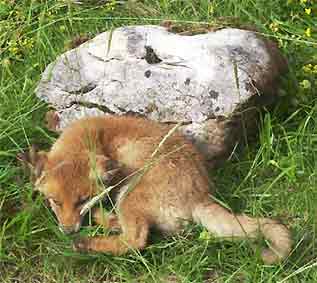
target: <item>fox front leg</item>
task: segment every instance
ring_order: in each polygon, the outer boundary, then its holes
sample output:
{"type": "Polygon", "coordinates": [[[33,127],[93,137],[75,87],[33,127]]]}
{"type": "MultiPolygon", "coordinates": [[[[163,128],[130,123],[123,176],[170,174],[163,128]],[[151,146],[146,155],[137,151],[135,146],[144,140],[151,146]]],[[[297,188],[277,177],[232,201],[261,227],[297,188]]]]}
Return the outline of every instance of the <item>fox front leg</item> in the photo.
{"type": "Polygon", "coordinates": [[[122,228],[122,232],[120,235],[104,236],[89,237],[80,239],[74,242],[74,250],[79,251],[87,252],[91,251],[96,252],[108,252],[114,255],[119,255],[124,254],[130,250],[141,250],[146,247],[149,230],[149,223],[145,217],[141,214],[137,214],[135,211],[133,214],[129,213],[122,215],[121,211],[120,220],[120,224],[122,228]]]}
{"type": "Polygon", "coordinates": [[[95,223],[102,226],[103,228],[116,231],[121,231],[121,226],[117,215],[113,213],[108,213],[104,210],[101,208],[95,208],[92,215],[93,219],[95,223]]]}

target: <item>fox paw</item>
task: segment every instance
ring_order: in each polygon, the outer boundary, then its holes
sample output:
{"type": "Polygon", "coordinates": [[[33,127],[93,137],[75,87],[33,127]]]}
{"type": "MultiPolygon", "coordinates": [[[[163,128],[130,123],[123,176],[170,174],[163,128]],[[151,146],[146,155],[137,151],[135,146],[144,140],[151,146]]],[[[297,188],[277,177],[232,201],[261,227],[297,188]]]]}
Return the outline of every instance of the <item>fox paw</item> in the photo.
{"type": "Polygon", "coordinates": [[[86,252],[90,251],[89,244],[89,239],[85,238],[79,238],[75,240],[74,241],[73,246],[73,250],[79,252],[86,252]]]}

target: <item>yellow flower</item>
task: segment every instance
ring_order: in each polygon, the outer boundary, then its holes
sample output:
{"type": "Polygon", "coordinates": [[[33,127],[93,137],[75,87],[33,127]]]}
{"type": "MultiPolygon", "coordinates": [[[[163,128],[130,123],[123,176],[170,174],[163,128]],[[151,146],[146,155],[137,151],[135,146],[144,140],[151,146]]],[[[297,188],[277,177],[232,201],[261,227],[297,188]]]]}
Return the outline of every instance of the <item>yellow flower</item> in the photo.
{"type": "Polygon", "coordinates": [[[201,232],[199,236],[199,238],[200,240],[209,241],[212,237],[210,233],[207,231],[205,230],[201,232]]]}
{"type": "Polygon", "coordinates": [[[209,15],[213,15],[214,14],[214,10],[215,10],[213,5],[211,4],[209,4],[208,7],[208,13],[209,15]]]}
{"type": "Polygon", "coordinates": [[[303,4],[307,3],[308,0],[300,0],[300,3],[303,4]]]}
{"type": "Polygon", "coordinates": [[[24,39],[21,43],[21,45],[29,49],[30,49],[32,48],[34,44],[34,40],[31,38],[27,38],[29,39],[24,39]]]}
{"type": "Polygon", "coordinates": [[[14,55],[17,55],[19,51],[18,47],[14,46],[13,46],[9,48],[9,52],[14,55]]]}
{"type": "Polygon", "coordinates": [[[303,66],[302,69],[303,71],[307,73],[311,73],[312,71],[312,64],[309,63],[309,64],[303,66]]]}
{"type": "Polygon", "coordinates": [[[311,37],[311,28],[307,28],[305,32],[305,34],[307,37],[311,37]]]}
{"type": "Polygon", "coordinates": [[[305,73],[312,74],[317,74],[317,65],[314,65],[310,63],[308,64],[303,66],[302,69],[305,73]]]}
{"type": "Polygon", "coordinates": [[[309,15],[311,14],[312,9],[310,8],[305,8],[305,13],[309,15]]]}
{"type": "Polygon", "coordinates": [[[279,30],[278,23],[274,22],[273,22],[269,25],[270,29],[274,32],[277,32],[279,30]]]}
{"type": "Polygon", "coordinates": [[[304,79],[301,83],[300,81],[300,87],[304,89],[310,89],[311,88],[311,84],[310,81],[305,79],[305,81],[304,79]]]}

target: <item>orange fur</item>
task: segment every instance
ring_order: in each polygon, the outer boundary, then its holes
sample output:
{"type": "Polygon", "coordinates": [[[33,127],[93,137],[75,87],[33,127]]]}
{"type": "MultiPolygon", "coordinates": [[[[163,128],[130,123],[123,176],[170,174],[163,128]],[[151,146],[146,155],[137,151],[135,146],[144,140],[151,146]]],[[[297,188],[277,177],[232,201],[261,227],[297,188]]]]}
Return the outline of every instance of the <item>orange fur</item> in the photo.
{"type": "MultiPolygon", "coordinates": [[[[147,244],[147,240],[150,228],[155,227],[164,232],[176,233],[187,223],[193,221],[203,225],[216,236],[229,239],[240,238],[255,238],[260,231],[270,243],[270,249],[265,249],[262,255],[264,262],[273,263],[285,258],[290,252],[292,243],[288,229],[275,221],[267,218],[254,218],[244,215],[235,215],[218,204],[209,197],[210,183],[203,158],[190,142],[186,140],[179,134],[173,133],[164,143],[154,158],[154,162],[140,179],[132,190],[125,190],[126,186],[122,187],[117,199],[118,215],[114,222],[117,227],[121,226],[122,234],[105,237],[93,237],[79,240],[75,244],[75,249],[108,252],[115,254],[122,254],[131,249],[143,249],[147,244]]],[[[151,159],[152,154],[171,127],[139,118],[107,116],[81,119],[66,129],[48,152],[41,176],[36,183],[36,187],[49,199],[63,231],[68,232],[78,231],[81,221],[80,211],[85,201],[98,193],[97,181],[91,177],[91,169],[95,166],[98,171],[113,169],[100,165],[99,159],[112,160],[120,163],[120,172],[124,177],[143,168],[151,159]]],[[[109,227],[109,221],[101,222],[99,210],[99,222],[109,227]]]]}

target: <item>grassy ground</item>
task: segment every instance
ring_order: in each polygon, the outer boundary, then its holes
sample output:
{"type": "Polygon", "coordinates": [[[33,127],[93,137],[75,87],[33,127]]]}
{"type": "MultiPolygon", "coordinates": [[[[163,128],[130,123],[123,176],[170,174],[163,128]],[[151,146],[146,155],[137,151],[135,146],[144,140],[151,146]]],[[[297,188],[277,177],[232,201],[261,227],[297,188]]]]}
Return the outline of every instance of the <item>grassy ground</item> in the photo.
{"type": "Polygon", "coordinates": [[[131,1],[124,6],[115,5],[115,1],[103,6],[75,6],[63,1],[43,0],[1,0],[0,5],[0,210],[0,282],[257,282],[317,282],[316,212],[317,204],[317,109],[316,104],[317,84],[317,3],[313,0],[233,0],[197,1],[165,0],[131,1]],[[154,243],[141,254],[134,253],[123,257],[115,257],[107,255],[82,255],[72,252],[70,239],[59,232],[52,214],[45,206],[40,196],[33,195],[31,186],[23,176],[15,161],[16,154],[34,142],[49,145],[53,140],[52,135],[44,129],[43,116],[46,107],[35,98],[34,89],[45,66],[69,47],[70,42],[74,36],[85,34],[93,35],[117,26],[132,24],[158,23],[165,18],[177,21],[214,22],[224,25],[254,24],[260,32],[276,40],[289,61],[290,73],[284,78],[280,92],[281,102],[272,112],[263,114],[259,141],[248,146],[244,152],[234,156],[223,168],[215,172],[219,198],[236,211],[257,215],[273,216],[282,219],[291,228],[295,243],[294,250],[286,261],[276,266],[264,266],[259,258],[257,245],[245,241],[236,243],[220,242],[205,236],[201,227],[189,227],[183,235],[167,239],[155,235],[154,243]]]}

